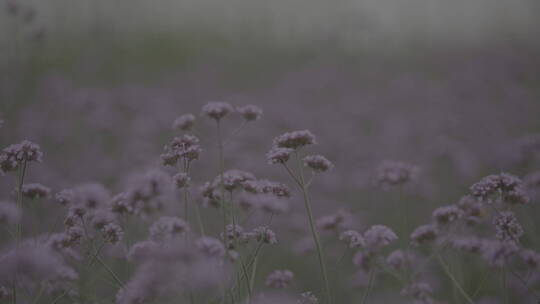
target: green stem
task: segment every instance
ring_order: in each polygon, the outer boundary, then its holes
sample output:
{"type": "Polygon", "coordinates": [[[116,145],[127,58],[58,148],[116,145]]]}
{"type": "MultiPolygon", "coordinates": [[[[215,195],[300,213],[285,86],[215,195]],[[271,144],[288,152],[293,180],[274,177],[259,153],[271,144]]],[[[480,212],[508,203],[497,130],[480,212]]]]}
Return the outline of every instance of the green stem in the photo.
{"type": "Polygon", "coordinates": [[[447,264],[445,263],[443,259],[439,253],[437,253],[437,258],[445,273],[451,280],[454,285],[457,289],[467,301],[470,304],[474,304],[474,302],[470,297],[465,291],[457,280],[452,274],[449,269],[447,264]]]}
{"type": "Polygon", "coordinates": [[[507,283],[507,275],[506,264],[502,269],[502,275],[501,280],[502,278],[503,299],[503,303],[506,304],[510,303],[509,300],[509,293],[507,283]]]}
{"type": "Polygon", "coordinates": [[[325,286],[325,290],[327,295],[327,303],[330,304],[333,302],[332,301],[327,273],[326,266],[324,259],[323,250],[317,230],[315,226],[315,222],[312,211],[310,198],[305,183],[303,172],[302,164],[299,156],[296,150],[295,153],[299,174],[300,187],[302,192],[304,203],[308,217],[309,221],[310,229],[315,243],[318,256],[320,269],[321,271],[325,286]]]}
{"type": "Polygon", "coordinates": [[[371,268],[369,272],[368,286],[367,286],[363,296],[362,299],[361,304],[365,304],[367,300],[368,296],[373,284],[374,275],[374,271],[373,267],[371,268]]]}

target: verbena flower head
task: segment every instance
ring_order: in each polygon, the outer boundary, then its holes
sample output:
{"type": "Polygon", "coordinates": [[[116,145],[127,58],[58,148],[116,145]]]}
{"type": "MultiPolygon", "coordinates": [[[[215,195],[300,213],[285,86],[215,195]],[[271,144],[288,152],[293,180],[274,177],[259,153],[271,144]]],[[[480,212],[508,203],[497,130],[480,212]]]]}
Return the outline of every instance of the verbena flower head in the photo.
{"type": "Polygon", "coordinates": [[[279,136],[274,139],[273,144],[275,147],[284,148],[297,149],[308,145],[317,144],[316,139],[314,135],[308,130],[301,130],[295,131],[285,133],[279,136]]]}
{"type": "Polygon", "coordinates": [[[236,190],[242,188],[244,183],[247,181],[254,181],[256,180],[255,176],[251,173],[244,171],[235,169],[231,169],[223,173],[223,181],[221,180],[222,176],[220,175],[215,178],[212,184],[212,187],[217,189],[223,183],[224,190],[231,191],[236,190]]]}
{"type": "Polygon", "coordinates": [[[503,241],[513,241],[517,242],[519,238],[523,235],[523,229],[514,214],[514,213],[507,211],[501,212],[494,217],[493,223],[496,229],[496,238],[503,241]]]}
{"type": "Polygon", "coordinates": [[[261,242],[267,244],[276,244],[277,240],[276,235],[272,230],[265,226],[260,226],[262,227],[257,227],[253,229],[251,233],[257,241],[257,242],[261,242]]]}
{"type": "Polygon", "coordinates": [[[162,161],[164,165],[173,166],[177,165],[178,161],[181,160],[191,161],[199,159],[199,156],[202,150],[199,144],[199,139],[195,136],[186,134],[186,135],[176,137],[168,144],[164,148],[164,152],[161,156],[162,161]]]}
{"type": "Polygon", "coordinates": [[[446,206],[440,207],[434,210],[432,214],[432,217],[437,224],[442,225],[452,223],[458,220],[463,214],[462,210],[460,210],[457,206],[453,205],[449,205],[451,206],[446,206]]]}
{"type": "Polygon", "coordinates": [[[214,119],[218,121],[227,115],[232,112],[234,112],[234,108],[228,103],[224,102],[211,102],[202,107],[202,113],[210,118],[214,119]]]}
{"type": "Polygon", "coordinates": [[[397,235],[389,228],[383,225],[374,225],[367,230],[364,234],[364,238],[366,243],[366,247],[371,250],[377,250],[387,246],[398,239],[397,235]]]}
{"type": "Polygon", "coordinates": [[[423,225],[418,227],[412,232],[410,236],[412,243],[412,244],[417,245],[423,244],[428,242],[433,241],[437,238],[438,234],[438,230],[436,226],[432,224],[426,224],[428,225],[423,225]]]}
{"type": "Polygon", "coordinates": [[[257,120],[261,117],[263,112],[262,109],[254,105],[244,105],[246,106],[241,106],[236,108],[236,111],[241,114],[245,121],[250,122],[248,121],[253,121],[257,120]]]}
{"type": "Polygon", "coordinates": [[[180,116],[174,120],[173,124],[173,128],[177,130],[186,131],[188,131],[192,129],[194,125],[195,121],[195,117],[193,114],[189,113],[180,116]]]}
{"type": "Polygon", "coordinates": [[[190,231],[190,227],[183,219],[176,217],[165,216],[160,218],[155,222],[152,225],[149,230],[150,234],[150,238],[155,241],[162,241],[169,240],[177,236],[182,235],[190,231]]]}
{"type": "Polygon", "coordinates": [[[20,143],[11,145],[3,149],[0,153],[0,172],[5,173],[17,170],[24,161],[29,162],[35,162],[33,161],[41,162],[43,153],[41,151],[40,146],[34,143],[27,140],[25,140],[20,143]]]}
{"type": "Polygon", "coordinates": [[[121,240],[123,235],[123,231],[121,227],[117,224],[113,223],[110,223],[102,227],[102,234],[104,239],[113,244],[117,243],[121,240]]]}
{"type": "Polygon", "coordinates": [[[418,171],[418,167],[414,166],[414,165],[399,161],[392,161],[388,160],[381,163],[377,169],[376,178],[379,185],[386,187],[403,185],[415,179],[417,175],[418,171]]]}
{"type": "Polygon", "coordinates": [[[273,147],[266,155],[267,160],[269,164],[283,164],[287,162],[290,158],[290,155],[294,150],[290,148],[273,147]]]}
{"type": "Polygon", "coordinates": [[[470,188],[472,195],[481,200],[490,203],[494,200],[498,200],[499,196],[501,197],[503,202],[514,205],[527,203],[529,200],[525,192],[522,181],[517,177],[507,173],[501,173],[494,175],[490,175],[483,178],[478,182],[472,185],[470,188]]]}
{"type": "Polygon", "coordinates": [[[173,179],[175,184],[178,189],[182,189],[183,188],[188,187],[191,180],[187,173],[181,172],[173,176],[173,179]]]}
{"type": "Polygon", "coordinates": [[[333,168],[333,164],[327,159],[323,156],[321,155],[309,155],[305,157],[304,157],[303,161],[305,166],[311,168],[314,172],[319,173],[325,172],[333,168]]]}
{"type": "Polygon", "coordinates": [[[22,187],[22,192],[23,196],[24,196],[31,199],[37,199],[46,198],[50,195],[51,189],[41,184],[37,183],[32,183],[30,184],[24,184],[22,187]]]}
{"type": "Polygon", "coordinates": [[[361,247],[365,247],[366,243],[364,238],[360,232],[353,230],[347,230],[343,232],[340,235],[339,239],[344,242],[348,244],[349,248],[353,249],[356,248],[361,247]]]}
{"type": "Polygon", "coordinates": [[[278,288],[280,289],[288,287],[294,276],[293,272],[289,270],[274,270],[274,271],[270,273],[267,277],[265,282],[266,286],[268,286],[274,288],[278,288]]]}
{"type": "Polygon", "coordinates": [[[477,199],[470,195],[463,196],[458,202],[457,206],[463,213],[463,218],[465,219],[466,223],[471,225],[481,222],[482,218],[484,214],[484,207],[482,203],[477,200],[477,199]]]}

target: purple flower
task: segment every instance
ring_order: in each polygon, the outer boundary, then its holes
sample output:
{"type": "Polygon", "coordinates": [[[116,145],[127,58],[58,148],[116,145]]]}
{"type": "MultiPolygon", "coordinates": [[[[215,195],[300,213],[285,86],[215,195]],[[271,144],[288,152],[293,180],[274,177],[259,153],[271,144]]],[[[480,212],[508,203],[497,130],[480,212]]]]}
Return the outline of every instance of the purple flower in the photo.
{"type": "Polygon", "coordinates": [[[224,117],[228,114],[232,112],[234,112],[234,108],[229,104],[224,102],[211,102],[203,106],[202,110],[203,114],[209,117],[218,121],[224,117]]]}
{"type": "Polygon", "coordinates": [[[302,130],[298,131],[294,131],[285,133],[279,136],[274,139],[273,144],[275,147],[284,148],[297,149],[309,145],[316,144],[316,139],[314,135],[308,130],[302,130]]]}
{"type": "Polygon", "coordinates": [[[262,109],[254,105],[244,105],[246,106],[241,106],[236,108],[236,111],[241,114],[245,121],[254,121],[259,119],[262,115],[262,109]]]}
{"type": "Polygon", "coordinates": [[[266,279],[265,284],[270,287],[275,288],[282,289],[288,287],[294,276],[293,272],[289,270],[275,270],[269,274],[266,279]]]}

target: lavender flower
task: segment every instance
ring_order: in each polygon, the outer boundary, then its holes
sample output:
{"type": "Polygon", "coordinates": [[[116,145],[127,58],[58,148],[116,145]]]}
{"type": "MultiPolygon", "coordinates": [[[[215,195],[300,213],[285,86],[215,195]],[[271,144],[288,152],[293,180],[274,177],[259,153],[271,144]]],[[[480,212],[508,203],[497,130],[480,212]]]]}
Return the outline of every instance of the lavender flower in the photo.
{"type": "Polygon", "coordinates": [[[274,288],[278,288],[280,289],[288,287],[294,276],[293,272],[289,270],[276,270],[272,272],[267,276],[265,284],[270,287],[274,288]]]}
{"type": "Polygon", "coordinates": [[[386,262],[392,269],[397,270],[401,270],[405,269],[410,262],[410,260],[407,254],[402,250],[399,250],[399,249],[392,252],[387,256],[386,261],[386,262]]]}
{"type": "Polygon", "coordinates": [[[23,162],[32,162],[34,161],[41,162],[43,153],[41,151],[40,146],[36,144],[26,140],[25,140],[20,143],[11,145],[3,149],[0,153],[0,172],[5,173],[17,170],[23,162]]]}
{"type": "Polygon", "coordinates": [[[224,117],[228,114],[232,112],[234,112],[234,108],[229,104],[224,102],[211,102],[203,106],[202,110],[203,114],[209,117],[218,121],[224,117]]]}
{"type": "Polygon", "coordinates": [[[51,191],[50,188],[38,183],[33,183],[31,184],[24,184],[22,187],[22,192],[23,196],[24,196],[31,199],[38,199],[45,198],[49,196],[51,191]]]}
{"type": "Polygon", "coordinates": [[[55,195],[56,200],[62,205],[65,206],[73,204],[75,199],[75,194],[73,190],[69,189],[64,189],[66,190],[62,190],[55,195]]]}
{"type": "Polygon", "coordinates": [[[187,131],[191,130],[193,126],[195,121],[195,117],[193,114],[189,113],[180,116],[174,120],[173,124],[173,128],[177,130],[186,131],[187,131]]]}
{"type": "Polygon", "coordinates": [[[314,172],[319,173],[325,172],[333,168],[333,164],[327,159],[324,156],[320,155],[309,155],[303,158],[305,166],[311,168],[314,172]]]}
{"type": "Polygon", "coordinates": [[[259,119],[262,115],[262,109],[254,105],[246,105],[244,106],[238,107],[236,108],[237,112],[241,114],[245,121],[254,121],[259,119]]]}
{"type": "Polygon", "coordinates": [[[297,149],[309,145],[316,144],[316,139],[314,135],[308,130],[302,130],[298,131],[294,131],[285,133],[279,136],[274,139],[273,143],[275,147],[284,148],[297,149]]]}
{"type": "Polygon", "coordinates": [[[317,226],[323,230],[339,230],[347,228],[350,221],[351,217],[350,213],[344,210],[339,210],[334,214],[329,215],[321,217],[317,221],[317,226]]]}

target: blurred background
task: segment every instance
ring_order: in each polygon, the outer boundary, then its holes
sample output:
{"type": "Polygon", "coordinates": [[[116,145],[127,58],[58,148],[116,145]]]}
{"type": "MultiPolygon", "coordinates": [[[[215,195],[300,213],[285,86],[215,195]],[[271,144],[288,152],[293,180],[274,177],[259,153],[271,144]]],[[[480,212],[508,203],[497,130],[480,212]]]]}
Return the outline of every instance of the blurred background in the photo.
{"type": "MultiPolygon", "coordinates": [[[[418,224],[428,222],[433,207],[455,203],[475,181],[486,175],[506,171],[522,177],[538,168],[540,133],[540,1],[530,0],[504,1],[482,0],[339,0],[335,1],[313,0],[181,0],[128,1],[0,0],[0,119],[4,120],[0,131],[1,147],[26,139],[39,143],[44,153],[43,163],[33,166],[27,181],[44,183],[55,191],[81,183],[98,180],[114,192],[120,192],[128,176],[158,165],[163,146],[176,134],[171,125],[176,116],[187,113],[199,114],[202,106],[209,101],[227,101],[234,105],[255,104],[264,109],[263,118],[241,132],[226,148],[226,165],[291,184],[283,172],[267,164],[264,156],[274,137],[288,130],[308,129],[317,135],[319,144],[313,150],[328,157],[337,167],[318,181],[314,193],[317,215],[328,214],[344,208],[358,215],[357,227],[380,223],[390,225],[396,216],[390,207],[397,194],[373,188],[372,178],[378,163],[388,159],[405,161],[421,168],[419,180],[402,198],[410,206],[418,224]]],[[[196,122],[204,153],[193,168],[196,185],[214,177],[217,171],[214,125],[203,117],[196,122]]],[[[2,198],[11,197],[15,179],[1,179],[2,198]]],[[[240,115],[224,121],[229,133],[241,124],[240,115]]],[[[532,248],[540,248],[535,228],[525,236],[532,248]]],[[[302,217],[301,202],[296,194],[290,205],[302,217]]],[[[292,227],[284,238],[302,239],[292,227]]],[[[303,276],[307,279],[317,270],[306,268],[303,276]]],[[[284,262],[293,265],[301,260],[288,260],[284,262]]]]}

